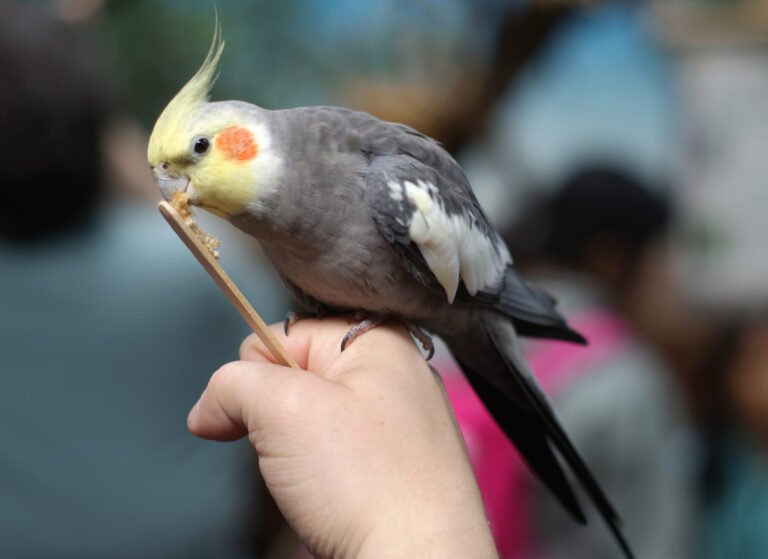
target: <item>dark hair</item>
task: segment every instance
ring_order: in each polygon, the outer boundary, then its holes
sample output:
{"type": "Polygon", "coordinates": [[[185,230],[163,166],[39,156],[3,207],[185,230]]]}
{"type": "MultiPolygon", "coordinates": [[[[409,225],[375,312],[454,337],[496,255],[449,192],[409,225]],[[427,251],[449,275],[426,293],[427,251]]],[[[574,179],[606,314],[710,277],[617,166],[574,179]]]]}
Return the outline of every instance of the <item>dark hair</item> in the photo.
{"type": "Polygon", "coordinates": [[[72,29],[40,11],[0,2],[0,145],[0,238],[16,241],[36,240],[79,227],[88,222],[101,198],[102,189],[100,140],[106,116],[105,90],[91,52],[72,29]]]}
{"type": "Polygon", "coordinates": [[[556,193],[550,202],[549,209],[551,227],[545,247],[547,253],[562,264],[577,267],[582,266],[585,253],[593,241],[609,238],[620,245],[631,262],[635,259],[647,245],[665,230],[669,221],[669,208],[665,199],[626,173],[606,167],[591,167],[577,173],[570,177],[556,193]]]}

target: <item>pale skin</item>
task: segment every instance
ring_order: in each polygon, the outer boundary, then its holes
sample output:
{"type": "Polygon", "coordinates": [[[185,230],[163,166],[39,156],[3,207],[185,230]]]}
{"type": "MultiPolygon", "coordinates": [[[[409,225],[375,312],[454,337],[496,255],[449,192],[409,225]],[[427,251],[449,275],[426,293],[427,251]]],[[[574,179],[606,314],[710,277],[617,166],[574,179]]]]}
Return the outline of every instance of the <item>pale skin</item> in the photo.
{"type": "Polygon", "coordinates": [[[441,382],[425,362],[405,329],[385,324],[361,336],[342,353],[338,346],[349,326],[344,319],[306,320],[294,324],[288,338],[277,325],[271,329],[304,371],[277,366],[256,336],[248,337],[241,346],[240,360],[218,369],[187,420],[191,432],[203,438],[227,441],[247,436],[258,453],[261,472],[282,513],[305,544],[318,557],[398,558],[403,557],[498,558],[477,486],[441,382]]]}

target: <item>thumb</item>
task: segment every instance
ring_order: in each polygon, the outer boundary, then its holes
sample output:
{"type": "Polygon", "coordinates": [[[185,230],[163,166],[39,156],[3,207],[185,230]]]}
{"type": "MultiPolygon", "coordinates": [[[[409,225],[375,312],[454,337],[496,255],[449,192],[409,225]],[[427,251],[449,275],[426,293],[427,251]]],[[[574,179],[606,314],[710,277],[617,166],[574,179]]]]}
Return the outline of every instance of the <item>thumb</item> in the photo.
{"type": "Polygon", "coordinates": [[[189,414],[187,422],[190,432],[202,438],[223,441],[235,440],[255,431],[265,429],[288,414],[295,415],[305,408],[310,398],[324,388],[325,380],[311,373],[264,362],[237,361],[224,365],[213,374],[204,392],[189,414]]]}

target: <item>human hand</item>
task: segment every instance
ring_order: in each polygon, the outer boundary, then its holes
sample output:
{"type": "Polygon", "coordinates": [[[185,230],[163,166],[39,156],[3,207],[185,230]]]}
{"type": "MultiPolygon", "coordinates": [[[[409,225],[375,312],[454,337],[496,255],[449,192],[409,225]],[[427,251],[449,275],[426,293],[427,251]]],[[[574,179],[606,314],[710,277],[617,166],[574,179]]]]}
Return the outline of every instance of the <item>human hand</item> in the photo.
{"type": "Polygon", "coordinates": [[[277,326],[271,329],[304,371],[276,365],[257,337],[249,336],[241,345],[241,361],[229,363],[217,371],[187,420],[191,431],[202,438],[226,441],[248,436],[258,454],[262,476],[284,516],[310,550],[320,557],[497,557],[496,552],[473,474],[442,386],[404,329],[383,325],[365,334],[340,353],[339,343],[349,326],[343,319],[303,320],[293,326],[287,338],[277,326]]]}

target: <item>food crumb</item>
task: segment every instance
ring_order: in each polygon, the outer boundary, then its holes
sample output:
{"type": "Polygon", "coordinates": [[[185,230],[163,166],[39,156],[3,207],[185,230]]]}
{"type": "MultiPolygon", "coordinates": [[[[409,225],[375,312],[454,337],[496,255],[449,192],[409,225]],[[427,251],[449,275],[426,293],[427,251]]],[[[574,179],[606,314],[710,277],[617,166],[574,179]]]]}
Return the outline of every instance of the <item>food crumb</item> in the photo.
{"type": "Polygon", "coordinates": [[[218,239],[200,229],[194,219],[194,213],[192,207],[189,202],[189,195],[184,192],[175,192],[172,197],[170,203],[182,218],[184,222],[193,232],[214,258],[218,260],[220,256],[219,250],[221,243],[218,239]]]}

